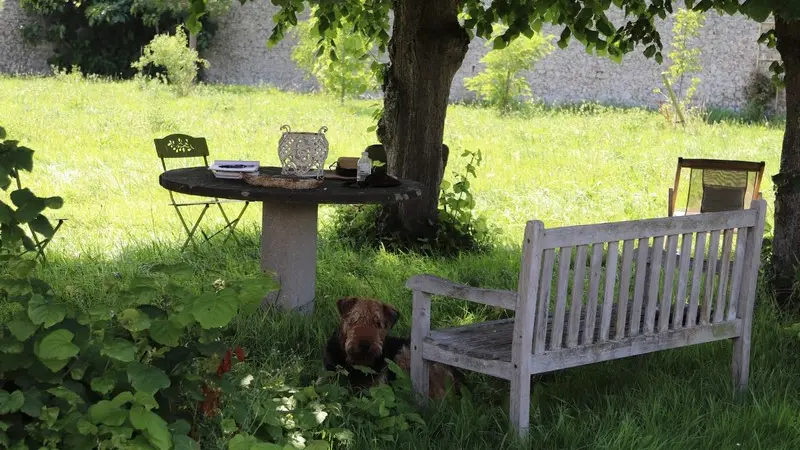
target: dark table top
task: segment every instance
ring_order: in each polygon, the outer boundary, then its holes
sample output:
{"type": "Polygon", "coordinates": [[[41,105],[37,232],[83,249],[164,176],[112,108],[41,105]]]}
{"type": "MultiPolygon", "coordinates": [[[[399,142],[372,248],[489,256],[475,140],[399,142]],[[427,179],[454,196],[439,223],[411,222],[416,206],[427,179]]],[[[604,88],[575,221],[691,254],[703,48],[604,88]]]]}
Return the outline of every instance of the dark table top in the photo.
{"type": "MultiPolygon", "coordinates": [[[[162,173],[159,178],[160,185],[171,191],[192,195],[230,199],[257,201],[277,201],[291,203],[343,204],[384,203],[398,202],[421,197],[422,185],[418,182],[403,180],[401,185],[394,187],[348,187],[345,180],[325,179],[322,185],[316,189],[300,190],[262,187],[251,185],[240,179],[218,179],[205,167],[193,167],[170,170],[162,173]]],[[[281,169],[277,167],[261,167],[260,172],[264,174],[279,174],[281,169]]]]}

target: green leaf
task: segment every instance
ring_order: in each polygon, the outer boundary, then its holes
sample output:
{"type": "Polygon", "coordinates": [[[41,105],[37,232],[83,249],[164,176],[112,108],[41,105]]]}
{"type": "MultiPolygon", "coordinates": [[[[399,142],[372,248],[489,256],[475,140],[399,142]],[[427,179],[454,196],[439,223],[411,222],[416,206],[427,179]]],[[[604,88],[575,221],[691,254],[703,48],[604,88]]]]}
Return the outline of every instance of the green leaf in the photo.
{"type": "Polygon", "coordinates": [[[241,433],[233,437],[228,443],[228,450],[283,450],[284,447],[276,444],[260,442],[258,439],[245,433],[241,433]]]}
{"type": "Polygon", "coordinates": [[[228,418],[223,420],[222,421],[220,425],[221,429],[224,434],[231,434],[237,431],[238,431],[238,427],[236,423],[233,419],[228,418]]]}
{"type": "Polygon", "coordinates": [[[50,209],[59,209],[63,207],[63,199],[60,197],[55,196],[53,197],[49,197],[44,199],[45,206],[50,209]]]}
{"type": "Polygon", "coordinates": [[[66,315],[66,306],[51,300],[46,299],[42,296],[38,294],[34,294],[28,304],[28,313],[29,317],[34,324],[39,325],[43,324],[46,329],[62,321],[66,315]]]}
{"type": "Polygon", "coordinates": [[[106,400],[102,400],[91,406],[88,411],[90,420],[95,424],[102,424],[113,427],[117,427],[122,425],[128,417],[128,413],[120,407],[115,405],[110,401],[106,400]]]}
{"type": "Polygon", "coordinates": [[[311,441],[306,444],[305,450],[330,450],[330,445],[327,441],[321,440],[313,440],[315,441],[311,441]]]}
{"type": "Polygon", "coordinates": [[[33,323],[24,311],[20,311],[14,315],[14,319],[10,322],[7,325],[13,336],[20,341],[25,341],[32,336],[38,330],[38,326],[33,323]]]}
{"type": "Polygon", "coordinates": [[[97,434],[98,430],[97,426],[88,421],[84,419],[80,419],[77,424],[76,427],[79,433],[83,435],[93,435],[97,434]]]}
{"type": "Polygon", "coordinates": [[[122,407],[128,403],[132,402],[134,400],[134,396],[130,391],[125,391],[116,395],[111,401],[114,406],[122,407]]]}
{"type": "Polygon", "coordinates": [[[84,401],[78,394],[71,390],[63,386],[58,386],[49,389],[46,391],[55,397],[66,401],[70,406],[76,406],[84,403],[84,401]]]}
{"type": "Polygon", "coordinates": [[[125,339],[115,338],[110,342],[106,342],[100,352],[101,354],[122,362],[131,362],[135,360],[136,356],[136,349],[134,343],[125,339]]]}
{"type": "Polygon", "coordinates": [[[172,436],[174,448],[174,450],[200,450],[200,445],[195,441],[187,436],[183,435],[177,435],[173,434],[172,436]]]}
{"type": "Polygon", "coordinates": [[[134,403],[140,405],[149,410],[153,409],[157,409],[159,405],[153,396],[153,395],[142,392],[136,392],[134,396],[134,403]]]}
{"type": "Polygon", "coordinates": [[[19,206],[14,215],[16,220],[20,223],[24,224],[33,221],[45,208],[45,204],[44,200],[37,198],[26,202],[19,206]]]}
{"type": "Polygon", "coordinates": [[[234,302],[227,300],[220,301],[219,296],[212,294],[205,294],[197,299],[191,306],[191,312],[193,316],[200,324],[202,328],[207,329],[224,327],[229,324],[236,314],[237,306],[234,302]]]}
{"type": "Polygon", "coordinates": [[[130,411],[130,417],[131,423],[136,429],[141,430],[152,446],[160,450],[169,450],[172,446],[172,437],[169,431],[167,424],[161,417],[139,405],[134,405],[130,411]]]}
{"type": "Polygon", "coordinates": [[[38,418],[41,414],[44,405],[41,398],[41,392],[34,388],[25,392],[24,391],[25,402],[20,411],[31,417],[38,418]]]}
{"type": "Polygon", "coordinates": [[[40,360],[65,360],[76,356],[80,350],[72,341],[74,334],[66,329],[60,329],[52,332],[39,341],[35,353],[40,360]]]}
{"type": "Polygon", "coordinates": [[[39,234],[47,238],[51,238],[54,234],[54,229],[47,218],[40,214],[33,219],[33,220],[29,222],[29,225],[34,232],[39,234]]]}
{"type": "Polygon", "coordinates": [[[153,367],[147,366],[137,362],[132,362],[127,368],[127,373],[129,381],[136,390],[142,392],[150,394],[154,394],[160,390],[170,386],[170,381],[166,374],[160,369],[153,367]]]}
{"type": "Polygon", "coordinates": [[[69,363],[69,359],[40,359],[41,363],[54,373],[62,369],[69,363]]]}
{"type": "Polygon", "coordinates": [[[3,390],[0,390],[0,415],[9,414],[19,411],[23,406],[25,402],[25,399],[22,391],[17,390],[12,393],[9,393],[3,390]]]}
{"type": "Polygon", "coordinates": [[[164,319],[159,319],[154,321],[149,329],[150,337],[156,342],[162,345],[173,347],[178,346],[184,329],[172,321],[164,319]]]}
{"type": "Polygon", "coordinates": [[[116,384],[116,379],[112,374],[106,373],[101,377],[99,377],[92,379],[90,386],[92,390],[98,393],[103,394],[107,394],[112,391],[116,384]]]}
{"type": "Polygon", "coordinates": [[[120,324],[129,331],[136,332],[147,330],[151,325],[150,317],[136,309],[129,308],[121,312],[118,318],[120,324]]]}
{"type": "Polygon", "coordinates": [[[14,213],[12,209],[8,205],[1,201],[0,202],[0,224],[11,224],[14,218],[14,213]]]}

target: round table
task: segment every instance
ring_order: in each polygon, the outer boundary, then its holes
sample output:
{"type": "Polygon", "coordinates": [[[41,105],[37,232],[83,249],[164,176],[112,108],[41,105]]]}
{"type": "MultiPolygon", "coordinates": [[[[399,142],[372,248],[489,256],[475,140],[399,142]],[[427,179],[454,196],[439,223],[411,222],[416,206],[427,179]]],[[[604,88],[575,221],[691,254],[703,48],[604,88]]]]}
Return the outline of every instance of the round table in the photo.
{"type": "MultiPolygon", "coordinates": [[[[262,202],[261,270],[274,272],[281,289],[269,295],[264,301],[275,303],[283,308],[308,313],[313,311],[315,292],[318,204],[386,204],[400,202],[421,197],[422,185],[418,182],[402,180],[400,185],[395,187],[348,187],[346,181],[326,178],[320,187],[307,190],[297,190],[252,186],[240,179],[218,179],[205,166],[170,170],[160,174],[159,181],[161,186],[171,191],[190,195],[262,202]]],[[[260,173],[276,175],[282,170],[277,167],[261,167],[260,173]]]]}

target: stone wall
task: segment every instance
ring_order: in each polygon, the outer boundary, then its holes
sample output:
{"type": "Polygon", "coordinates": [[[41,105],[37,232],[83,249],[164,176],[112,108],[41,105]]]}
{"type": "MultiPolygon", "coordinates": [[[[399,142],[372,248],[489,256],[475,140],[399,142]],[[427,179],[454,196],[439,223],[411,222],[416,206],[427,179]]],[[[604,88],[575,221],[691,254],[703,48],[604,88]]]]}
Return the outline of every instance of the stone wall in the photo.
{"type": "MultiPolygon", "coordinates": [[[[664,99],[652,90],[661,86],[660,74],[666,68],[644,57],[639,49],[625,56],[621,65],[607,59],[586,54],[583,45],[573,39],[567,49],[558,49],[537,64],[535,69],[528,76],[534,95],[552,104],[594,101],[609,104],[655,107],[664,99]]],[[[212,64],[206,71],[206,81],[235,84],[270,84],[280,88],[305,91],[317,88],[315,81],[307,78],[291,59],[293,40],[290,36],[273,48],[267,48],[266,43],[273,25],[272,17],[276,9],[269,1],[257,0],[243,4],[234,1],[231,12],[222,19],[210,49],[203,56],[212,64]]],[[[703,71],[696,99],[709,107],[739,108],[744,105],[744,86],[755,67],[759,52],[758,40],[760,25],[741,16],[731,17],[708,13],[705,26],[698,41],[702,50],[703,71]]],[[[19,10],[17,0],[5,0],[5,7],[0,7],[0,72],[42,72],[47,70],[46,59],[49,50],[45,47],[32,49],[23,45],[19,27],[29,19],[19,10]]],[[[451,100],[471,99],[473,94],[464,88],[463,79],[482,70],[481,58],[488,49],[483,40],[476,39],[471,44],[463,65],[455,77],[451,92],[451,100]]],[[[658,23],[665,46],[665,58],[672,36],[672,18],[658,23]]],[[[609,14],[613,23],[621,23],[621,13],[609,14]]],[[[560,30],[546,27],[542,32],[558,35],[560,30]]]]}
{"type": "Polygon", "coordinates": [[[22,36],[22,27],[33,20],[20,8],[18,0],[0,0],[0,73],[24,74],[45,73],[50,71],[47,61],[52,52],[52,48],[48,45],[30,46],[25,43],[22,36]]]}

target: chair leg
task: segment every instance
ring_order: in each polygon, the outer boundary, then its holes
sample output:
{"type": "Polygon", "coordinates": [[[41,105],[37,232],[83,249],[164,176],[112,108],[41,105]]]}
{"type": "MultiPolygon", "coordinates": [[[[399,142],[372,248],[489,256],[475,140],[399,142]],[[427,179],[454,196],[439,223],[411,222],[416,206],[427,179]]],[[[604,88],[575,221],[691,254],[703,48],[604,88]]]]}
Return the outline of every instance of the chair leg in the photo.
{"type": "Polygon", "coordinates": [[[231,222],[227,225],[231,228],[230,229],[228,234],[222,242],[227,242],[228,239],[232,237],[237,243],[240,243],[237,236],[235,235],[236,227],[240,221],[248,206],[250,202],[246,202],[237,217],[231,222]]]}
{"type": "MultiPolygon", "coordinates": [[[[193,227],[190,231],[187,226],[187,230],[188,236],[181,249],[181,251],[184,251],[187,245],[191,242],[196,246],[197,245],[193,238],[196,231],[201,221],[209,207],[209,204],[205,205],[193,227]]],[[[178,215],[182,217],[179,211],[178,215]]]]}
{"type": "Polygon", "coordinates": [[[750,363],[750,338],[743,336],[733,339],[733,350],[732,367],[733,383],[735,394],[740,399],[747,391],[749,379],[750,363]]]}

